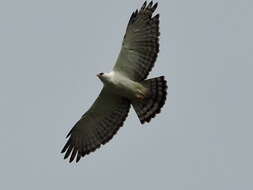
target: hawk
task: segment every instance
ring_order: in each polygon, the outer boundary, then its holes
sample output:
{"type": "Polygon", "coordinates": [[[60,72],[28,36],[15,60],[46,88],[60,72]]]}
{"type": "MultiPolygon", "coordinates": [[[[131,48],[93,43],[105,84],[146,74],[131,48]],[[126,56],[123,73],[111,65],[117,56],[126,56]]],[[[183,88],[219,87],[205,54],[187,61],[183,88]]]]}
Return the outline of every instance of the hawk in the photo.
{"type": "Polygon", "coordinates": [[[161,109],[165,103],[167,92],[167,85],[164,76],[150,79],[146,79],[156,60],[159,50],[159,14],[153,16],[158,4],[151,1],[149,4],[145,1],[141,8],[132,13],[123,40],[121,50],[112,71],[108,73],[100,73],[96,76],[103,82],[103,88],[94,103],[89,109],[74,126],[67,135],[68,140],[60,153],[65,153],[64,159],[70,157],[69,162],[72,162],[76,157],[76,162],[86,155],[94,151],[109,141],[117,132],[124,122],[128,114],[131,105],[132,105],[141,123],[149,122],[156,114],[160,113],[161,109]]]}

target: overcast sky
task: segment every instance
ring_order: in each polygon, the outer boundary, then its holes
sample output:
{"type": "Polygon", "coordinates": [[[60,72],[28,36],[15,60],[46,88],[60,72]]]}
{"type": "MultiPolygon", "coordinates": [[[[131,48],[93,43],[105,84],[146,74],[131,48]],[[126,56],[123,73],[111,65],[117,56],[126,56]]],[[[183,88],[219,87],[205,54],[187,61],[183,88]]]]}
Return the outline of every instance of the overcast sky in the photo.
{"type": "Polygon", "coordinates": [[[155,66],[149,77],[165,75],[168,81],[168,96],[166,104],[161,113],[150,123],[142,126],[132,109],[124,125],[110,142],[77,163],[69,164],[59,152],[66,141],[65,136],[75,123],[94,101],[102,87],[102,83],[95,77],[97,73],[110,71],[117,58],[122,40],[129,17],[134,10],[142,5],[143,1],[130,0],[86,1],[45,0],[41,1],[27,0],[0,0],[0,148],[1,152],[0,165],[0,189],[26,189],[30,190],[61,189],[99,189],[122,190],[139,189],[152,190],[156,189],[183,190],[224,190],[253,189],[253,153],[252,149],[253,141],[253,84],[253,0],[160,0],[157,12],[161,13],[161,24],[160,53],[155,66]]]}

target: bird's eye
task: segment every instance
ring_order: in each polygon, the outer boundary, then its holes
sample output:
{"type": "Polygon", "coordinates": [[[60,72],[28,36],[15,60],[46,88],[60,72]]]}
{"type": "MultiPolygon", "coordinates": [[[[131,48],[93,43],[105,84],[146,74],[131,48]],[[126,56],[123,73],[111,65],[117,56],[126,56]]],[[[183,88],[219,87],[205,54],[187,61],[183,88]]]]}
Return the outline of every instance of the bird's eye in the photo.
{"type": "Polygon", "coordinates": [[[105,73],[102,72],[98,74],[100,75],[101,76],[105,73]]]}

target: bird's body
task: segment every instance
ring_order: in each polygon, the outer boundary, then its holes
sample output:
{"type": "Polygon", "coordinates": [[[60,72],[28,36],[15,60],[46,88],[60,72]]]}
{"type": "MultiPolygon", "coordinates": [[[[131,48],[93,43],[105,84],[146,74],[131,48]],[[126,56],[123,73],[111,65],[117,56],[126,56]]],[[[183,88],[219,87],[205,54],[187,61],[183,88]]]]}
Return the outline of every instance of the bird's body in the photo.
{"type": "Polygon", "coordinates": [[[105,87],[110,88],[112,92],[114,92],[118,95],[122,97],[127,98],[130,100],[134,100],[134,99],[147,97],[149,93],[148,89],[146,88],[140,83],[132,80],[120,73],[116,71],[113,71],[109,73],[103,73],[103,75],[102,76],[98,75],[98,76],[103,83],[104,83],[105,87]]]}
{"type": "Polygon", "coordinates": [[[148,5],[145,1],[140,10],[136,10],[131,16],[127,28],[122,44],[121,50],[112,71],[108,73],[101,73],[96,76],[103,82],[104,86],[99,95],[93,104],[89,109],[74,126],[67,135],[68,140],[62,150],[65,154],[64,158],[70,157],[70,163],[76,158],[76,163],[82,157],[94,151],[107,142],[115,135],[124,122],[128,114],[131,105],[132,105],[141,123],[148,122],[158,114],[165,103],[167,92],[167,84],[164,76],[162,76],[150,79],[146,79],[156,60],[159,50],[159,14],[152,16],[157,7],[157,3],[151,1],[148,5]]]}

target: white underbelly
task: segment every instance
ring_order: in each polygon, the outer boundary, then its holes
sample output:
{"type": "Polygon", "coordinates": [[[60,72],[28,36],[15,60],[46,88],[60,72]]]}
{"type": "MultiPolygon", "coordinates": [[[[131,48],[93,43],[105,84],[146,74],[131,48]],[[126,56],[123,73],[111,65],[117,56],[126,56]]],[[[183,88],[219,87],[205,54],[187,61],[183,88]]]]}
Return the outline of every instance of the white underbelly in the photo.
{"type": "Polygon", "coordinates": [[[139,83],[131,80],[123,76],[115,76],[113,79],[112,87],[115,92],[116,93],[121,96],[131,99],[135,99],[139,93],[143,93],[142,92],[145,88],[139,83]]]}

